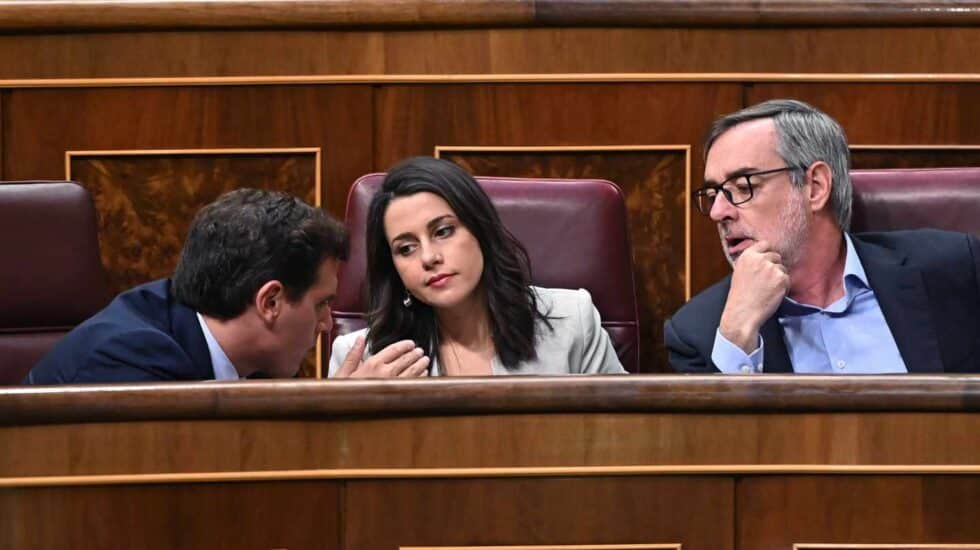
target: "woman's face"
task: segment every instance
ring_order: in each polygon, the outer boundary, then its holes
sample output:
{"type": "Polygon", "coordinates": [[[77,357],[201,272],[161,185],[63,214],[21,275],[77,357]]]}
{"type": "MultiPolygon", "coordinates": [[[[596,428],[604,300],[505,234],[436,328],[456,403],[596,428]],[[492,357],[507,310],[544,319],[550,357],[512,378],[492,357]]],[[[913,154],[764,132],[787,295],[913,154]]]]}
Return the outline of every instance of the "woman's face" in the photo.
{"type": "Polygon", "coordinates": [[[392,200],[384,215],[384,229],[395,267],[406,289],[417,299],[431,306],[438,311],[467,307],[478,295],[484,264],[483,256],[478,240],[459,220],[446,201],[434,193],[421,192],[392,200]]]}

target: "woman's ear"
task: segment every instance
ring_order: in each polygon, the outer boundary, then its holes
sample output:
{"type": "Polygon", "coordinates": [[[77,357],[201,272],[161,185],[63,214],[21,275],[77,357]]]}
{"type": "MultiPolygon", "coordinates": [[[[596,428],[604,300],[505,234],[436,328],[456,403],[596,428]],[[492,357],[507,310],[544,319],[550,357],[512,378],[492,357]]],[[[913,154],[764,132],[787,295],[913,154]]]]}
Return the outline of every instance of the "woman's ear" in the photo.
{"type": "Polygon", "coordinates": [[[831,168],[828,164],[822,161],[817,161],[810,166],[807,171],[806,176],[810,184],[809,188],[808,201],[810,205],[811,212],[815,213],[825,208],[830,199],[833,183],[833,176],[831,168]]]}
{"type": "Polygon", "coordinates": [[[255,296],[255,303],[256,311],[266,324],[273,324],[277,319],[282,309],[283,303],[285,299],[284,288],[281,282],[277,280],[271,280],[262,285],[257,292],[255,296]]]}

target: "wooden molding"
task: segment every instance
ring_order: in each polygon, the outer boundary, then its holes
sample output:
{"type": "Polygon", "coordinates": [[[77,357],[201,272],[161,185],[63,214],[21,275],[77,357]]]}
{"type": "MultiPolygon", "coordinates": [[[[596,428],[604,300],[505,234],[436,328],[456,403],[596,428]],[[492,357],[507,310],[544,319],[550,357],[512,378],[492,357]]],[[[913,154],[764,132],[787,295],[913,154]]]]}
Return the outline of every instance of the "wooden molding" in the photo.
{"type": "Polygon", "coordinates": [[[321,469],[167,473],[0,477],[0,488],[27,487],[89,486],[151,484],[235,482],[347,479],[510,478],[543,477],[649,476],[708,475],[740,476],[749,475],[973,475],[980,474],[980,465],[863,465],[728,464],[724,465],[666,465],[579,467],[499,467],[477,468],[381,468],[359,469],[321,469]]]}
{"type": "Polygon", "coordinates": [[[721,27],[810,26],[967,26],[980,24],[980,2],[965,0],[902,0],[887,2],[879,0],[814,2],[737,0],[733,1],[617,0],[283,0],[246,1],[238,0],[103,1],[51,0],[5,0],[0,3],[0,31],[91,31],[169,29],[211,29],[328,28],[332,29],[530,27],[583,26],[628,27],[697,26],[721,27]]]}

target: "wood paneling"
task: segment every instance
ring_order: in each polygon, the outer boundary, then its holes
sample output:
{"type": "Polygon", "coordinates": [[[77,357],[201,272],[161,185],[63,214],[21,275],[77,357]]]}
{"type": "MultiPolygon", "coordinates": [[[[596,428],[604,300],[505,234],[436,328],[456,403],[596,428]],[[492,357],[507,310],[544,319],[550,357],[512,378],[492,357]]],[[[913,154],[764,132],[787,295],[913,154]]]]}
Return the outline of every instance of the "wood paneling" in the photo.
{"type": "MultiPolygon", "coordinates": [[[[0,79],[144,77],[194,77],[304,75],[456,75],[670,73],[681,78],[699,73],[789,73],[797,75],[828,73],[918,74],[922,75],[973,74],[980,72],[980,62],[974,54],[980,27],[863,29],[859,28],[672,28],[573,28],[400,30],[184,31],[0,35],[0,79]]],[[[753,83],[753,74],[739,80],[753,83]]]]}
{"type": "Polygon", "coordinates": [[[64,178],[64,154],[72,150],[102,150],[320,147],[322,151],[322,198],[324,207],[342,218],[348,187],[356,178],[372,169],[372,130],[371,88],[367,86],[274,86],[258,87],[110,88],[35,90],[10,91],[4,135],[7,146],[4,150],[5,177],[9,179],[64,178]]]}
{"type": "Polygon", "coordinates": [[[8,548],[57,549],[74,548],[206,549],[221,548],[244,548],[335,549],[340,547],[340,482],[310,481],[306,482],[192,484],[0,489],[0,546],[8,548]]]}
{"type": "Polygon", "coordinates": [[[46,475],[90,475],[329,469],[583,467],[701,465],[707,466],[770,465],[959,465],[975,463],[980,419],[968,413],[888,414],[884,413],[812,414],[773,416],[762,414],[568,414],[559,414],[323,420],[158,421],[0,428],[0,475],[11,477],[46,475]]]}
{"type": "Polygon", "coordinates": [[[684,550],[724,550],[732,548],[734,518],[732,481],[724,478],[688,477],[666,478],[600,478],[586,479],[560,478],[553,479],[352,481],[348,483],[345,504],[348,521],[344,535],[346,547],[369,550],[395,548],[402,546],[468,545],[519,545],[681,543],[684,550]]]}
{"type": "MultiPolygon", "coordinates": [[[[432,153],[435,146],[458,146],[691,145],[693,182],[700,181],[702,169],[700,141],[704,131],[716,116],[737,109],[741,103],[739,87],[734,85],[652,84],[529,84],[525,85],[444,85],[386,86],[378,91],[377,124],[375,164],[383,169],[406,156],[432,153]]],[[[692,214],[692,292],[697,292],[721,278],[729,269],[721,253],[716,230],[710,220],[692,214]]],[[[642,328],[658,335],[662,331],[662,318],[642,328]]],[[[678,239],[677,235],[662,238],[678,239]]],[[[646,179],[636,173],[635,178],[646,179]]]]}
{"type": "Polygon", "coordinates": [[[881,147],[852,149],[852,167],[856,169],[932,168],[951,167],[971,167],[980,166],[980,144],[971,148],[945,148],[941,146],[926,148],[881,147]]]}
{"type": "Polygon", "coordinates": [[[846,476],[787,476],[779,478],[751,477],[740,479],[736,487],[736,507],[739,511],[736,531],[737,547],[743,550],[791,548],[794,543],[884,544],[961,543],[980,543],[980,527],[973,512],[980,497],[980,476],[846,476]]]}
{"type": "Polygon", "coordinates": [[[317,150],[287,152],[276,150],[242,152],[201,150],[187,153],[106,151],[89,153],[69,153],[69,178],[81,182],[90,191],[98,213],[100,252],[113,294],[152,280],[170,276],[176,267],[190,223],[197,211],[223,193],[243,187],[254,187],[285,192],[303,199],[309,204],[317,204],[317,150]]]}
{"type": "Polygon", "coordinates": [[[450,151],[440,155],[461,165],[474,175],[495,176],[561,178],[600,178],[616,182],[623,191],[628,212],[628,226],[633,253],[635,286],[638,304],[640,328],[643,338],[640,357],[640,368],[652,369],[667,365],[667,356],[660,329],[662,322],[686,301],[686,219],[689,209],[687,182],[688,151],[674,149],[618,151],[614,149],[597,151],[522,151],[503,152],[481,151],[450,151]]]}
{"type": "Polygon", "coordinates": [[[980,103],[976,100],[980,92],[980,84],[898,84],[826,83],[820,85],[796,83],[767,83],[754,85],[747,91],[747,105],[772,98],[785,97],[807,101],[835,118],[844,128],[852,145],[941,145],[980,144],[980,103]]]}

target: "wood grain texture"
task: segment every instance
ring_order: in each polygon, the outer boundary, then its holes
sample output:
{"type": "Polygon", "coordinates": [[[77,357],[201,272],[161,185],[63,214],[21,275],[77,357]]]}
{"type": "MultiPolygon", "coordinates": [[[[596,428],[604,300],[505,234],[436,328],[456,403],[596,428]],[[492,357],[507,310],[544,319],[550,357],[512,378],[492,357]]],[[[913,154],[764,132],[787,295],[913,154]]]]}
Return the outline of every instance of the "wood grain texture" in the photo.
{"type": "Polygon", "coordinates": [[[892,148],[875,148],[852,150],[852,168],[859,169],[929,168],[956,167],[965,167],[980,166],[980,144],[975,148],[970,149],[950,148],[942,148],[916,149],[896,147],[892,148]]]}
{"type": "Polygon", "coordinates": [[[346,189],[355,178],[371,170],[372,132],[371,89],[367,86],[275,86],[271,87],[217,87],[18,90],[10,92],[5,130],[8,145],[3,152],[7,167],[6,176],[12,179],[46,178],[59,179],[64,177],[64,154],[71,150],[108,150],[320,147],[322,151],[321,166],[323,207],[342,217],[346,199],[346,189]]]}
{"type": "Polygon", "coordinates": [[[901,476],[786,476],[779,478],[751,477],[740,479],[736,488],[736,506],[739,511],[736,540],[737,547],[746,550],[789,548],[795,543],[834,543],[847,545],[870,544],[977,543],[980,539],[980,527],[971,511],[980,499],[980,476],[901,476]]]}
{"type": "Polygon", "coordinates": [[[8,548],[58,549],[71,548],[211,549],[216,548],[338,548],[340,543],[341,491],[339,482],[312,481],[265,483],[224,483],[193,485],[164,485],[5,489],[0,492],[0,546],[8,548]]]}
{"type": "MultiPolygon", "coordinates": [[[[436,146],[500,146],[692,145],[692,182],[699,182],[703,171],[700,143],[704,131],[716,116],[737,109],[741,103],[739,87],[734,85],[648,84],[537,84],[515,85],[443,85],[387,86],[378,90],[375,164],[383,170],[407,155],[431,154],[436,146]]],[[[692,291],[696,293],[728,273],[729,269],[721,253],[716,230],[711,221],[698,215],[692,215],[691,257],[692,291]]],[[[653,342],[658,341],[663,319],[644,327],[653,342]]],[[[639,181],[649,179],[641,173],[635,173],[629,179],[639,181]]],[[[662,236],[675,242],[680,235],[662,236]]],[[[643,246],[636,238],[632,244],[643,246]]],[[[671,208],[685,208],[676,203],[671,208]]]]}
{"type": "Polygon", "coordinates": [[[843,127],[851,144],[872,145],[964,145],[980,143],[980,103],[976,99],[980,91],[980,84],[898,84],[886,85],[849,83],[813,85],[782,83],[756,84],[749,89],[746,98],[747,106],[766,99],[781,97],[796,98],[813,104],[837,120],[843,127]]]}
{"type": "Polygon", "coordinates": [[[368,27],[417,27],[538,25],[593,26],[651,26],[686,25],[696,26],[837,25],[975,25],[980,23],[980,3],[967,0],[926,1],[922,0],[802,3],[793,1],[692,1],[649,0],[644,2],[585,0],[380,0],[350,0],[180,1],[108,2],[7,0],[0,3],[0,29],[19,31],[27,29],[64,30],[93,29],[100,30],[173,28],[368,27]]]}
{"type": "Polygon", "coordinates": [[[545,550],[564,544],[608,544],[614,550],[617,543],[680,543],[685,550],[724,550],[732,548],[733,504],[733,483],[730,479],[701,477],[669,478],[516,479],[512,480],[353,481],[348,483],[345,503],[348,522],[344,534],[346,547],[370,550],[407,546],[468,545],[544,545],[545,550]]]}
{"type": "Polygon", "coordinates": [[[632,376],[593,379],[420,381],[415,383],[381,382],[283,382],[150,385],[95,388],[39,388],[3,390],[1,417],[9,424],[0,428],[0,476],[9,476],[380,468],[482,468],[671,465],[829,464],[834,465],[976,465],[980,416],[971,411],[978,402],[963,382],[974,377],[891,377],[897,384],[881,385],[873,377],[820,384],[786,377],[775,387],[764,377],[739,383],[713,377],[704,385],[696,377],[632,376]],[[633,395],[626,389],[635,386],[648,392],[633,395]],[[147,402],[140,406],[133,403],[137,395],[147,402]],[[31,424],[40,418],[51,424],[31,424]]]}
{"type": "MultiPolygon", "coordinates": [[[[613,149],[598,151],[550,151],[526,152],[456,151],[444,153],[440,157],[456,162],[475,175],[559,178],[600,178],[615,182],[623,191],[628,212],[628,224],[633,253],[634,276],[641,333],[643,337],[639,364],[645,368],[667,367],[667,356],[660,329],[664,320],[686,302],[686,218],[689,208],[687,181],[687,151],[674,149],[617,151],[613,149]]],[[[575,254],[574,243],[566,243],[572,247],[567,252],[575,254]]]]}
{"type": "Polygon", "coordinates": [[[323,75],[436,75],[440,76],[619,73],[787,73],[786,79],[818,73],[947,75],[980,73],[980,60],[974,54],[980,30],[976,27],[867,29],[863,28],[716,28],[678,27],[674,28],[510,28],[383,31],[379,30],[201,31],[173,31],[92,33],[8,34],[0,36],[0,79],[21,79],[323,75]]]}

